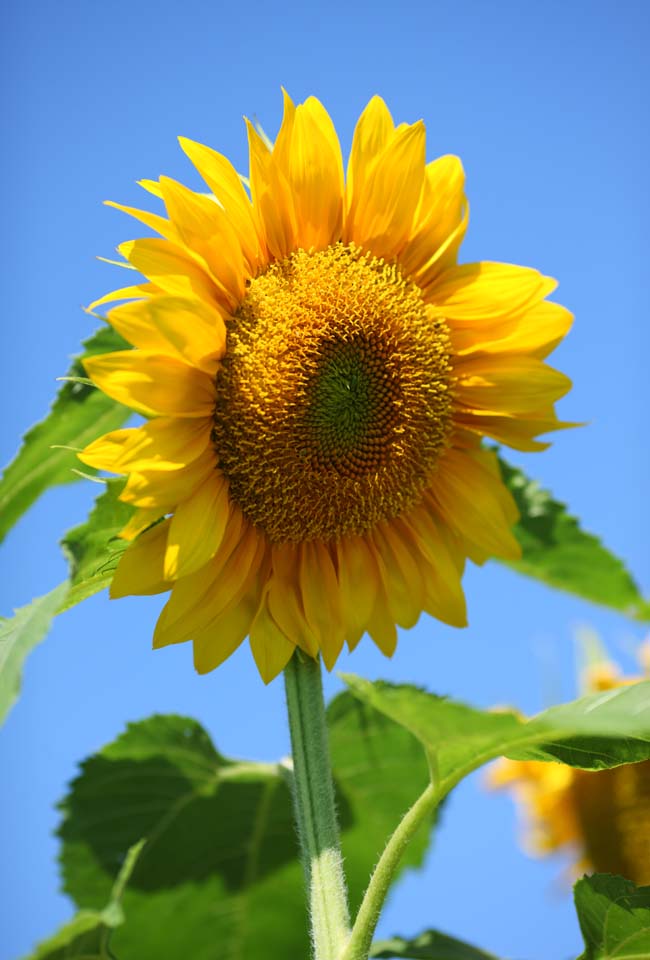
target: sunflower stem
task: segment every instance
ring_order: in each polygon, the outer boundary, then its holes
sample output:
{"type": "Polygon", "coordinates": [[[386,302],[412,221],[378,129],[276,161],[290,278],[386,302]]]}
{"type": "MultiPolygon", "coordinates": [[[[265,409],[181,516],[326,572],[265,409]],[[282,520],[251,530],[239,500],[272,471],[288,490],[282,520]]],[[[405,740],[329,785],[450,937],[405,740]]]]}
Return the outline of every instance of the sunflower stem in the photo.
{"type": "Polygon", "coordinates": [[[293,784],[294,802],[309,905],[314,960],[338,960],[346,946],[350,932],[347,891],[343,869],[329,753],[320,664],[297,650],[284,672],[294,771],[293,784]]]}
{"type": "Polygon", "coordinates": [[[374,871],[360,907],[347,946],[341,956],[341,960],[368,960],[374,934],[385,899],[404,851],[420,826],[435,809],[441,799],[432,782],[404,816],[399,825],[388,841],[374,871]]]}

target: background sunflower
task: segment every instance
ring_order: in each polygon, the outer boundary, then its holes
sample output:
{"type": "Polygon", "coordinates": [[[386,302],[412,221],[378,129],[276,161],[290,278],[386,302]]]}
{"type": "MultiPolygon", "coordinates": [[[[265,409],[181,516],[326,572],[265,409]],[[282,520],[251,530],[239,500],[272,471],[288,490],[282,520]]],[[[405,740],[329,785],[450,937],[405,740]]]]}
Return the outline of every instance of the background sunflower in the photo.
{"type": "MultiPolygon", "coordinates": [[[[623,764],[612,769],[591,771],[576,769],[559,764],[546,764],[535,761],[518,761],[501,758],[488,772],[486,783],[490,788],[506,790],[515,801],[521,824],[521,845],[530,856],[545,857],[562,852],[573,860],[565,879],[585,873],[604,873],[622,876],[642,887],[650,883],[650,762],[623,764]]],[[[639,650],[639,666],[645,670],[634,676],[622,676],[617,664],[610,661],[597,638],[584,630],[583,636],[591,648],[591,660],[581,672],[580,696],[635,684],[648,678],[650,645],[647,640],[639,650]]]]}

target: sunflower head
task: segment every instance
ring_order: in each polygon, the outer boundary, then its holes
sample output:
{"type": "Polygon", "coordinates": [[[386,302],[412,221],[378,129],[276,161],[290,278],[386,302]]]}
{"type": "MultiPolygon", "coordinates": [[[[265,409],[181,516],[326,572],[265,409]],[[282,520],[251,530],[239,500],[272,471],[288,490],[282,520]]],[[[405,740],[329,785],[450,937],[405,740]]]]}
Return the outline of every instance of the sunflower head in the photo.
{"type": "Polygon", "coordinates": [[[299,250],[252,280],[229,329],[228,350],[216,383],[213,441],[219,469],[229,478],[231,496],[245,514],[273,543],[336,540],[349,533],[366,534],[380,521],[393,519],[416,501],[447,442],[451,419],[449,340],[444,321],[429,316],[417,290],[401,277],[396,267],[340,243],[313,254],[299,250]]]}
{"type": "Polygon", "coordinates": [[[354,134],[346,175],[336,131],[323,106],[313,98],[296,107],[285,94],[284,118],[273,148],[249,125],[249,191],[225,156],[185,138],[180,144],[209,188],[209,196],[164,177],[141,184],[165,206],[158,214],[114,204],[159,234],[120,245],[125,262],[144,276],[141,283],[115,291],[92,305],[113,304],[107,319],[136,348],[89,359],[85,368],[97,386],[147,418],[141,426],[100,436],[79,455],[84,463],[128,477],[121,497],[137,509],[123,536],[132,541],[112,581],[112,596],[172,591],[153,635],[156,646],[192,639],[196,669],[204,673],[221,663],[247,636],[264,680],[279,673],[297,645],[332,667],[345,641],[352,648],[366,632],[387,655],[394,651],[397,626],[412,627],[423,610],[454,626],[466,623],[461,578],[467,556],[479,564],[491,556],[515,558],[519,550],[511,531],[517,513],[491,453],[480,446],[484,436],[527,451],[544,448],[537,435],[561,427],[552,407],[570,383],[543,360],[569,329],[571,316],[564,308],[545,299],[556,284],[531,269],[489,262],[456,265],[468,220],[461,161],[451,155],[426,163],[424,124],[395,126],[384,102],[376,96],[363,111],[354,134]]]}

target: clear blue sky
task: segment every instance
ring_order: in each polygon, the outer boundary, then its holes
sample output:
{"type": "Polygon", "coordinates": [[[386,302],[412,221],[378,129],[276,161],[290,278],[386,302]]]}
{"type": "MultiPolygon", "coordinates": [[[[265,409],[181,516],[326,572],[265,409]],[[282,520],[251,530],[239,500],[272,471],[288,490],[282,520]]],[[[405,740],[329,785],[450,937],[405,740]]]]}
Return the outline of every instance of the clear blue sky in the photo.
{"type": "MultiPolygon", "coordinates": [[[[6,0],[2,12],[3,124],[6,144],[2,154],[3,373],[0,379],[1,461],[10,460],[20,434],[43,414],[70,355],[94,325],[79,307],[123,280],[115,269],[93,260],[135,234],[127,217],[101,206],[102,199],[141,202],[135,180],[164,173],[197,185],[175,139],[178,133],[209,143],[246,168],[243,114],[256,115],[273,136],[280,120],[282,84],[296,100],[316,94],[330,111],[347,150],[358,112],[375,91],[384,96],[398,121],[426,120],[429,158],[449,151],[461,155],[467,171],[472,220],[462,259],[495,259],[530,265],[560,279],[558,298],[576,313],[575,329],[556,354],[556,364],[574,378],[575,389],[560,406],[565,419],[590,421],[585,429],[560,434],[547,454],[511,457],[546,484],[628,561],[647,592],[650,588],[647,497],[648,323],[648,61],[650,6],[643,0],[548,0],[542,3],[449,1],[301,4],[62,0],[6,0]]],[[[263,688],[246,648],[207,678],[194,676],[189,645],[151,653],[150,638],[160,599],[111,602],[102,594],[62,617],[27,665],[23,694],[0,734],[1,901],[3,908],[0,960],[14,960],[71,914],[70,903],[57,893],[55,806],[79,761],[122,731],[125,723],[158,711],[196,715],[226,754],[272,760],[288,751],[281,681],[263,688]]],[[[574,683],[572,628],[583,621],[595,626],[627,667],[642,631],[622,618],[550,591],[495,565],[466,575],[471,627],[459,633],[427,618],[403,635],[392,663],[383,659],[367,640],[340,667],[366,676],[425,683],[433,690],[481,705],[511,703],[532,712],[551,698],[570,698],[574,683]]],[[[425,870],[406,876],[391,900],[380,929],[385,934],[437,926],[504,956],[540,960],[576,956],[580,938],[566,891],[556,880],[565,862],[529,862],[516,848],[514,812],[506,797],[485,795],[477,777],[461,787],[449,804],[425,870]]],[[[61,533],[84,517],[97,488],[88,482],[52,491],[16,527],[1,549],[0,611],[5,614],[61,581],[66,570],[56,544],[61,533]]],[[[341,687],[331,676],[328,694],[341,687]]]]}

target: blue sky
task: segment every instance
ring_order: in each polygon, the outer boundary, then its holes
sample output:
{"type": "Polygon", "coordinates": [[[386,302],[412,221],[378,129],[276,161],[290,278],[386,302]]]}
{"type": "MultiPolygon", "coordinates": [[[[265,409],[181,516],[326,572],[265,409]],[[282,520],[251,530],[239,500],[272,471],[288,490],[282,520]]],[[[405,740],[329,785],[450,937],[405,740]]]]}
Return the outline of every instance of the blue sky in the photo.
{"type": "MultiPolygon", "coordinates": [[[[510,457],[540,479],[629,563],[647,593],[650,589],[647,498],[648,208],[647,170],[648,6],[643,1],[499,2],[273,4],[115,0],[110,4],[8,0],[2,11],[4,147],[2,189],[4,290],[1,461],[9,461],[24,429],[43,415],[71,354],[94,325],[80,307],[122,281],[116,270],[93,259],[136,235],[128,219],[100,205],[103,199],[141,203],[135,180],[164,173],[198,186],[175,138],[180,134],[208,142],[246,169],[244,114],[257,116],[272,136],[281,116],[281,84],[298,100],[314,93],[327,105],[347,151],[356,118],[372,93],[383,94],[397,121],[426,120],[429,156],[457,152],[466,166],[472,220],[461,258],[503,260],[533,266],[561,280],[557,298],[575,311],[575,328],[553,359],[574,381],[574,390],[559,406],[564,419],[589,421],[588,427],[560,434],[546,454],[510,457]]],[[[63,616],[27,665],[22,697],[0,734],[2,854],[0,899],[5,909],[0,960],[14,960],[71,914],[69,901],[57,893],[55,806],[80,760],[118,734],[126,723],[156,711],[189,713],[205,724],[223,753],[272,760],[288,751],[281,682],[263,688],[246,648],[207,678],[194,675],[189,645],[151,653],[150,638],[160,599],[110,601],[102,594],[63,616]]],[[[574,625],[591,623],[629,670],[643,630],[623,619],[491,565],[466,575],[471,627],[457,632],[427,618],[401,638],[394,660],[386,662],[367,640],[339,668],[366,676],[425,683],[430,689],[478,704],[512,703],[529,712],[574,692],[574,625]]],[[[379,930],[385,935],[436,926],[502,955],[538,960],[576,956],[580,939],[566,888],[558,878],[566,861],[530,862],[516,848],[514,811],[506,797],[485,794],[476,776],[453,796],[424,871],[406,876],[391,900],[379,930]]],[[[66,569],[56,544],[62,532],[85,517],[96,485],[83,483],[48,492],[1,547],[0,611],[5,614],[64,579],[66,569]]],[[[334,675],[327,680],[328,695],[341,688],[334,675]]]]}

